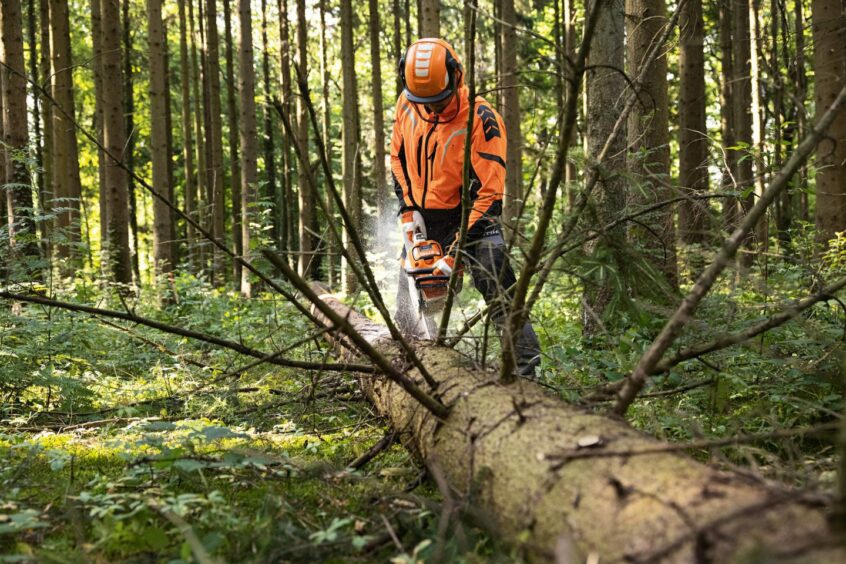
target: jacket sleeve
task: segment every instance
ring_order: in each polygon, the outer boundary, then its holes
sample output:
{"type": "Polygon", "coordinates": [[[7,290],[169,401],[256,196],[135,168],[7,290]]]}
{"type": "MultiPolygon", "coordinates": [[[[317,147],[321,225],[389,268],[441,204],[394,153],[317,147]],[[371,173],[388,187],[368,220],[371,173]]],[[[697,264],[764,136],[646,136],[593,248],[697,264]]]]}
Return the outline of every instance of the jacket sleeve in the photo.
{"type": "Polygon", "coordinates": [[[391,170],[394,190],[400,205],[400,213],[410,209],[417,209],[411,191],[410,180],[407,171],[403,133],[404,120],[409,119],[406,115],[406,104],[401,97],[396,106],[391,143],[391,170]]]}
{"type": "Polygon", "coordinates": [[[486,102],[476,103],[473,125],[471,156],[471,177],[470,196],[472,204],[468,225],[468,240],[482,238],[486,230],[497,225],[497,218],[501,215],[506,169],[506,131],[501,117],[486,102]]]}

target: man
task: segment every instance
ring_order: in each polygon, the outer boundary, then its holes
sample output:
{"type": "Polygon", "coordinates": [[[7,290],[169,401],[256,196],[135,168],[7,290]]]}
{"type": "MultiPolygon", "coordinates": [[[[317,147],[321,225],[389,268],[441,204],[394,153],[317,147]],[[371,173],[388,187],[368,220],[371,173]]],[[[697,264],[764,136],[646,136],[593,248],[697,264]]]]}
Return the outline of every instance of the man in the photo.
{"type": "MultiPolygon", "coordinates": [[[[405,89],[397,102],[392,139],[391,164],[395,192],[400,202],[404,246],[402,254],[404,259],[415,244],[415,234],[439,242],[446,255],[435,264],[434,275],[448,276],[453,270],[461,218],[461,194],[469,92],[464,83],[462,66],[453,48],[443,39],[424,38],[414,42],[400,62],[399,71],[405,89]]],[[[506,169],[506,133],[501,116],[480,96],[473,103],[474,118],[471,139],[470,198],[473,206],[469,216],[467,241],[463,261],[469,268],[475,286],[487,303],[496,302],[492,310],[492,317],[501,331],[507,309],[507,296],[501,297],[516,281],[508,259],[499,219],[501,213],[506,169]]],[[[518,375],[532,378],[540,361],[539,343],[531,324],[527,323],[517,337],[518,375]]],[[[421,319],[410,297],[408,278],[401,268],[397,302],[397,323],[404,333],[419,336],[421,319]]]]}

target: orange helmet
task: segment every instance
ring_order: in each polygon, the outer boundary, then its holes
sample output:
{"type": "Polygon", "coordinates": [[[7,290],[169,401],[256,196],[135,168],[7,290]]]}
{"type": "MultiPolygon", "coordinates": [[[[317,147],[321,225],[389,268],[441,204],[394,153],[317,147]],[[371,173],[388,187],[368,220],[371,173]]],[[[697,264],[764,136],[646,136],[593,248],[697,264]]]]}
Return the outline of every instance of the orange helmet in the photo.
{"type": "Polygon", "coordinates": [[[411,45],[399,62],[399,71],[404,88],[404,94],[410,102],[421,104],[433,104],[447,99],[463,82],[463,71],[455,51],[449,43],[439,38],[423,38],[411,45]]]}

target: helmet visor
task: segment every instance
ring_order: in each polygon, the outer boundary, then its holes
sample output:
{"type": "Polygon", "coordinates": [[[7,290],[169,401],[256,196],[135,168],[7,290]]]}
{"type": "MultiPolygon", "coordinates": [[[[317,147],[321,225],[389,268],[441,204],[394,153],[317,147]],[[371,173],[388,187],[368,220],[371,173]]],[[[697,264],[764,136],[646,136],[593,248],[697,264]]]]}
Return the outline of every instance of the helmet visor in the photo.
{"type": "Polygon", "coordinates": [[[448,99],[453,93],[453,89],[449,87],[438,94],[433,96],[415,96],[408,88],[404,89],[404,94],[409,101],[418,104],[434,104],[448,99]]]}

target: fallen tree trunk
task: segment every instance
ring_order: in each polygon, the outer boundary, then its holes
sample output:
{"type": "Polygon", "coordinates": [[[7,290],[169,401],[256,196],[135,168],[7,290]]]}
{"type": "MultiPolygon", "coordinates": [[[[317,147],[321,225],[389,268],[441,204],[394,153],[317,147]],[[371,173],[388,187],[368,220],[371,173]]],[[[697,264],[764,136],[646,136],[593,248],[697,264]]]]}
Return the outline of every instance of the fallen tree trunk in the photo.
{"type": "MultiPolygon", "coordinates": [[[[602,562],[757,562],[762,561],[845,562],[846,550],[842,538],[829,529],[822,500],[738,473],[719,471],[681,454],[656,448],[664,444],[637,431],[617,418],[592,414],[547,395],[539,386],[525,380],[506,386],[499,384],[495,375],[468,364],[467,359],[447,347],[420,346],[420,355],[439,385],[435,395],[452,410],[447,418],[439,421],[396,384],[384,378],[363,376],[360,383],[368,398],[401,435],[402,442],[430,465],[436,465],[455,492],[492,521],[492,526],[505,539],[524,546],[529,559],[580,563],[593,554],[602,562]]],[[[386,328],[353,311],[321,290],[316,292],[394,363],[402,363],[399,349],[392,342],[386,328]]],[[[409,376],[423,386],[421,375],[409,371],[409,376]]]]}

